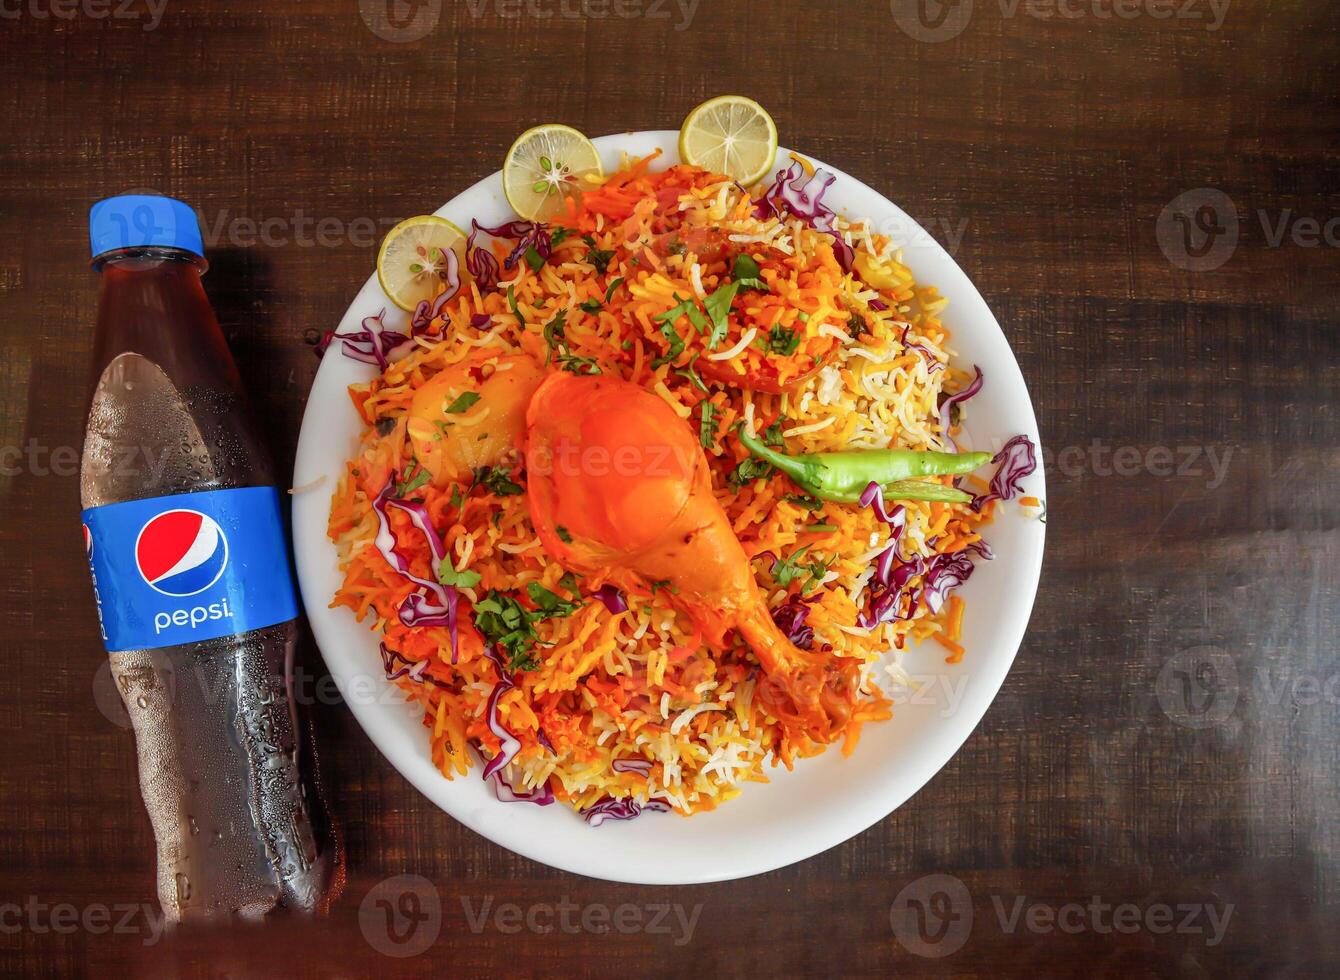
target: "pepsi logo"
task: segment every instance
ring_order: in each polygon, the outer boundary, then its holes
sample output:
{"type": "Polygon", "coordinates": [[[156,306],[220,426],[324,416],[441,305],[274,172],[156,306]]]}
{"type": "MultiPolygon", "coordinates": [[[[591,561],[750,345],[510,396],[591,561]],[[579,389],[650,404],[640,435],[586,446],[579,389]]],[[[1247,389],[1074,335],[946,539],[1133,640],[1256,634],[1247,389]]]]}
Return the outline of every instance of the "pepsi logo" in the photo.
{"type": "Polygon", "coordinates": [[[135,557],[137,568],[146,583],[161,594],[179,597],[194,595],[204,591],[218,581],[228,563],[228,543],[221,527],[211,518],[197,511],[181,509],[164,512],[149,520],[140,531],[135,544],[135,557]]]}

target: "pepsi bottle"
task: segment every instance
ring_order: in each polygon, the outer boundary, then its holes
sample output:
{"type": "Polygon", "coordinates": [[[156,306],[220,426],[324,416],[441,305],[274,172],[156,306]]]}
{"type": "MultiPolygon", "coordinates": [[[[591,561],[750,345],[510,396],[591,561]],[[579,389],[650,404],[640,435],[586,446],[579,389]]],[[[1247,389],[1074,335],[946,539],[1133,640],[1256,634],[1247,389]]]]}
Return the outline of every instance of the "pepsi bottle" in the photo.
{"type": "Polygon", "coordinates": [[[113,676],[134,728],[142,795],[156,839],[158,894],[168,920],[257,918],[278,910],[324,911],[343,885],[343,863],[316,779],[316,760],[307,727],[292,694],[298,611],[275,477],[249,414],[237,371],[200,280],[207,267],[197,220],[190,207],[169,198],[133,194],[95,203],[90,214],[93,266],[101,276],[92,395],[80,472],[84,531],[102,630],[113,676]]]}

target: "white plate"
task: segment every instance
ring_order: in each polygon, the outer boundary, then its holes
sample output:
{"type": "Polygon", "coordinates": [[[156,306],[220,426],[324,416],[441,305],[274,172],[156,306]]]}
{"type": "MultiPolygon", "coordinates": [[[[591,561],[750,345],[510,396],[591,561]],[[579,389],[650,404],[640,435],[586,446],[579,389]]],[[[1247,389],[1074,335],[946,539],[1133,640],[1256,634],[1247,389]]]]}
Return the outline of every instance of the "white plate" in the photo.
{"type": "MultiPolygon", "coordinates": [[[[305,414],[295,465],[294,486],[320,485],[293,497],[293,523],[298,574],[308,616],[328,667],[361,725],[389,761],[430,800],[471,829],[520,854],[564,870],[609,880],[653,884],[680,884],[727,880],[765,872],[801,860],[841,843],[890,814],[944,766],[985,714],[1008,672],[1025,631],[1039,580],[1045,526],[1015,506],[1002,506],[986,536],[998,557],[981,563],[961,593],[968,602],[962,634],[967,654],[960,665],[946,665],[942,648],[932,642],[908,653],[904,664],[922,681],[899,699],[891,721],[866,725],[853,757],[845,758],[837,748],[797,764],[795,771],[776,770],[769,784],[747,784],[741,796],[715,811],[688,818],[656,813],[591,828],[561,802],[548,807],[498,802],[477,773],[449,781],[433,765],[420,712],[393,697],[381,675],[377,638],[346,609],[327,608],[342,579],[326,528],[330,496],[360,435],[360,422],[345,391],[348,384],[369,379],[373,369],[336,354],[334,346],[320,367],[305,414]]],[[[878,227],[895,228],[910,241],[904,257],[918,281],[935,285],[951,301],[945,317],[960,364],[980,364],[987,381],[966,412],[967,444],[991,451],[1021,432],[1040,444],[1032,406],[1017,363],[992,313],[965,274],[906,214],[868,186],[824,164],[839,177],[824,200],[848,217],[869,217],[878,227]]],[[[512,217],[495,172],[435,212],[468,229],[472,217],[492,226],[512,217]]],[[[608,172],[616,168],[623,152],[642,155],[661,148],[664,166],[678,162],[676,131],[611,135],[595,140],[608,172]]],[[[362,319],[386,307],[388,327],[403,328],[406,316],[386,301],[373,274],[344,315],[340,331],[357,330],[362,319]]],[[[1040,466],[1026,481],[1027,492],[1045,499],[1044,475],[1040,466]]]]}

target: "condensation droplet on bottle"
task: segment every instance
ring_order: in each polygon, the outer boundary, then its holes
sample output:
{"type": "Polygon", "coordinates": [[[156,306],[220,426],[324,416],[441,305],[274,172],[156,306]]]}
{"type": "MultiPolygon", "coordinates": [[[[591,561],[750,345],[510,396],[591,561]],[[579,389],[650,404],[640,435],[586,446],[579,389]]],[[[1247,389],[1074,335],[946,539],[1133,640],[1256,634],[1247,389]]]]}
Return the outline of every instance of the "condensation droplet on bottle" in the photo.
{"type": "Polygon", "coordinates": [[[185,874],[178,872],[175,876],[176,889],[178,902],[183,905],[190,899],[191,889],[189,878],[185,874]]]}
{"type": "Polygon", "coordinates": [[[141,695],[136,698],[136,703],[140,709],[148,709],[149,701],[145,695],[141,695]]]}
{"type": "Polygon", "coordinates": [[[200,831],[197,821],[194,817],[188,815],[188,826],[192,836],[197,836],[200,831]]]}

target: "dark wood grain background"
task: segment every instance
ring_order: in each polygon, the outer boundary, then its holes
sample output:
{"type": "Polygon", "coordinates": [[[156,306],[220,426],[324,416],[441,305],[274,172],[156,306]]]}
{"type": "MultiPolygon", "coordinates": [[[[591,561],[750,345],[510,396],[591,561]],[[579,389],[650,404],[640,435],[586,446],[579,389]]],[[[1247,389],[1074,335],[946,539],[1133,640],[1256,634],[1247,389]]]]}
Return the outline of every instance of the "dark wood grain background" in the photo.
{"type": "Polygon", "coordinates": [[[385,973],[635,975],[994,974],[1335,976],[1340,967],[1340,541],[1338,517],[1340,317],[1340,8],[1314,0],[1114,0],[977,0],[910,2],[575,0],[443,0],[387,9],[385,0],[169,0],[157,11],[135,0],[0,0],[0,644],[0,961],[6,974],[385,973]],[[280,461],[290,460],[316,362],[305,340],[334,324],[374,264],[376,241],[394,219],[431,210],[497,166],[514,136],[534,122],[564,121],[590,134],[676,126],[691,105],[719,92],[749,93],[772,110],[785,143],[820,156],[888,194],[953,249],[1000,319],[1028,380],[1047,448],[1050,528],[1041,592],[1018,660],[991,712],[954,760],[904,807],[855,839],[803,864],[738,883],[675,889],[613,885],[549,870],[489,844],[428,804],[380,757],[342,705],[323,706],[316,717],[334,806],[345,830],[351,883],[329,921],[155,940],[141,912],[120,932],[118,910],[154,900],[153,847],[135,780],[132,737],[99,708],[106,678],[79,535],[73,457],[81,441],[97,279],[87,268],[87,209],[95,198],[149,187],[196,204],[212,237],[207,285],[280,461]],[[441,899],[441,933],[419,958],[387,958],[359,924],[359,905],[377,883],[404,872],[424,876],[441,899]],[[514,903],[538,925],[564,899],[585,909],[636,906],[643,929],[508,930],[506,917],[472,924],[473,911],[514,903]],[[938,891],[921,938],[890,911],[938,891]],[[1138,909],[1122,932],[1092,902],[1138,909]],[[673,906],[661,929],[648,928],[659,904],[673,906]]]}

